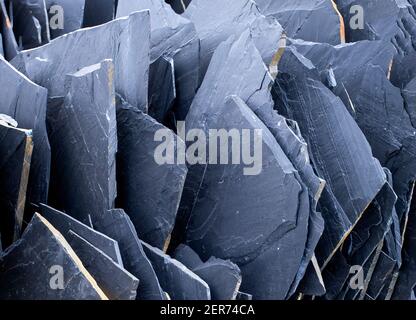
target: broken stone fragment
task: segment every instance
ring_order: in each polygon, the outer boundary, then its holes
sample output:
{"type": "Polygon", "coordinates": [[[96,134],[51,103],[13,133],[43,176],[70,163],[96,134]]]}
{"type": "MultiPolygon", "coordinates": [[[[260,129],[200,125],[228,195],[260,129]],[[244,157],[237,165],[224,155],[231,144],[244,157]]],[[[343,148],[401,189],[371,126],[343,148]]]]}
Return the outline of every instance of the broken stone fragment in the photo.
{"type": "Polygon", "coordinates": [[[173,257],[174,258],[182,263],[207,283],[210,289],[212,300],[236,300],[237,294],[242,281],[241,272],[237,265],[233,264],[232,262],[219,259],[212,257],[206,262],[202,262],[196,253],[189,247],[185,245],[180,245],[175,251],[173,257]]]}
{"type": "Polygon", "coordinates": [[[155,247],[166,251],[170,240],[170,236],[174,226],[177,212],[187,172],[186,164],[177,162],[174,155],[185,148],[184,142],[171,131],[149,116],[127,104],[120,102],[117,111],[118,144],[117,165],[118,197],[117,201],[118,207],[123,208],[132,220],[141,239],[155,247]],[[163,149],[169,154],[163,157],[163,149]],[[162,139],[166,139],[165,143],[161,145],[162,139]]]}
{"type": "Polygon", "coordinates": [[[34,146],[27,195],[27,201],[25,211],[25,218],[29,221],[34,212],[32,204],[37,205],[42,202],[47,202],[48,194],[50,171],[51,153],[46,126],[46,116],[47,90],[35,84],[0,57],[0,94],[1,98],[0,109],[0,113],[6,114],[15,118],[18,124],[19,128],[32,129],[34,146]]]}
{"type": "Polygon", "coordinates": [[[36,213],[21,238],[0,256],[0,299],[11,300],[108,300],[91,275],[85,268],[76,254],[61,234],[45,219],[36,213]]]}
{"type": "Polygon", "coordinates": [[[123,264],[118,243],[114,240],[103,234],[80,222],[66,214],[41,203],[40,208],[42,216],[46,218],[65,238],[70,230],[72,231],[87,241],[96,248],[103,252],[122,268],[123,264]]]}
{"type": "Polygon", "coordinates": [[[45,0],[12,0],[13,12],[13,27],[18,43],[24,49],[30,49],[49,42],[50,38],[49,21],[45,0]]]}
{"type": "Polygon", "coordinates": [[[12,64],[34,82],[48,89],[48,93],[50,97],[66,96],[65,87],[65,79],[67,74],[74,73],[87,66],[99,63],[106,59],[112,59],[115,65],[113,77],[115,82],[115,90],[132,105],[142,110],[147,110],[148,92],[148,83],[150,28],[149,11],[134,12],[131,16],[115,20],[103,25],[91,28],[81,29],[60,37],[41,47],[20,52],[18,56],[13,60],[12,64]]]}
{"type": "Polygon", "coordinates": [[[151,262],[159,279],[161,285],[168,294],[172,300],[210,300],[211,298],[210,289],[206,282],[201,279],[184,265],[183,264],[167,255],[160,250],[142,242],[143,247],[147,256],[151,262]]]}
{"type": "Polygon", "coordinates": [[[101,216],[105,215],[109,209],[113,208],[116,195],[115,159],[117,147],[116,110],[113,78],[114,72],[114,67],[111,61],[106,60],[99,64],[87,67],[73,74],[68,75],[66,85],[67,94],[63,105],[58,105],[48,110],[48,123],[52,154],[51,192],[49,197],[52,205],[84,223],[88,223],[90,215],[97,224],[101,216]]]}
{"type": "Polygon", "coordinates": [[[193,0],[183,15],[189,19],[194,23],[200,39],[201,39],[201,74],[205,75],[207,69],[214,52],[221,42],[225,41],[232,35],[238,36],[249,28],[253,40],[265,63],[269,65],[277,52],[279,47],[279,41],[282,35],[283,29],[276,19],[262,15],[254,1],[239,0],[229,1],[225,2],[221,0],[193,0]]]}
{"type": "Polygon", "coordinates": [[[143,247],[138,237],[133,224],[127,215],[123,210],[118,209],[108,211],[106,215],[96,224],[97,229],[115,240],[119,246],[125,269],[128,271],[138,279],[139,279],[140,283],[137,293],[137,300],[165,300],[165,295],[160,286],[159,281],[153,268],[152,265],[144,252],[143,247]]]}
{"type": "Polygon", "coordinates": [[[253,300],[253,296],[249,294],[242,292],[238,292],[237,295],[236,300],[246,301],[250,301],[253,300]]]}
{"type": "Polygon", "coordinates": [[[19,52],[17,43],[12,27],[11,21],[7,11],[6,5],[4,0],[0,0],[0,32],[2,35],[3,43],[4,57],[9,61],[15,57],[19,52]]]}
{"type": "Polygon", "coordinates": [[[324,266],[336,249],[342,242],[360,218],[363,212],[375,197],[385,183],[386,177],[379,162],[373,158],[371,149],[365,137],[347,110],[342,101],[320,82],[319,75],[312,63],[301,55],[294,49],[288,48],[279,64],[280,71],[275,84],[276,109],[285,116],[298,122],[300,130],[307,143],[314,167],[319,176],[327,181],[327,186],[322,195],[319,208],[325,220],[326,227],[319,246],[317,257],[320,265],[324,266]],[[311,113],[316,116],[310,118],[311,113]]]}
{"type": "Polygon", "coordinates": [[[50,32],[51,38],[54,39],[58,37],[76,30],[82,28],[84,16],[84,12],[85,4],[86,0],[45,0],[46,4],[46,8],[48,13],[50,32]]]}
{"type": "Polygon", "coordinates": [[[257,5],[262,13],[267,16],[272,16],[276,18],[283,27],[288,36],[292,38],[296,38],[314,42],[329,43],[335,45],[345,42],[345,38],[344,21],[336,6],[335,1],[331,0],[282,0],[278,1],[272,0],[256,0],[257,5]]]}
{"type": "Polygon", "coordinates": [[[114,300],[135,300],[139,283],[138,279],[125,270],[102,251],[94,246],[79,235],[70,230],[65,237],[85,267],[97,282],[98,285],[109,299],[114,300]]]}
{"type": "Polygon", "coordinates": [[[29,177],[29,173],[33,147],[31,130],[18,129],[12,125],[16,124],[14,120],[4,115],[0,114],[0,191],[0,227],[1,243],[4,249],[11,245],[15,241],[19,239],[21,234],[26,200],[26,193],[29,177]]]}

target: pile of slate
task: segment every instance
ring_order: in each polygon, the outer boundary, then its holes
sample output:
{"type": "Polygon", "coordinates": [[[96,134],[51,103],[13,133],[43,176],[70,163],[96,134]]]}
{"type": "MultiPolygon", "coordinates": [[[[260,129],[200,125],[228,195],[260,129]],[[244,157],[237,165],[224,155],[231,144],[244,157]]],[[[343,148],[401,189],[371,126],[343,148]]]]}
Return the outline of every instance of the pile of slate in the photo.
{"type": "MultiPolygon", "coordinates": [[[[416,274],[416,198],[413,194],[416,178],[416,0],[0,0],[0,299],[244,300],[259,299],[390,300],[415,298],[416,274]],[[175,161],[201,132],[208,134],[212,130],[261,131],[262,165],[258,174],[245,174],[246,166],[240,162],[203,161],[187,162],[175,161]],[[166,151],[166,163],[156,162],[155,153],[162,145],[166,151]],[[170,134],[159,140],[161,132],[170,134]]],[[[210,151],[209,160],[221,160],[224,155],[210,151]]],[[[233,157],[231,147],[224,156],[233,157]]]]}

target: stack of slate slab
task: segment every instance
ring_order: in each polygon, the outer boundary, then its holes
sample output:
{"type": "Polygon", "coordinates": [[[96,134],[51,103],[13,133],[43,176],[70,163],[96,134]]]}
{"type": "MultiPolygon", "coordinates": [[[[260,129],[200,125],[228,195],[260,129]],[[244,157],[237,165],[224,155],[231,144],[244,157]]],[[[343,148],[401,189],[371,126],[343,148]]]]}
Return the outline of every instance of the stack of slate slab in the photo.
{"type": "Polygon", "coordinates": [[[416,276],[416,75],[416,0],[63,0],[0,0],[0,299],[177,300],[313,300],[415,300],[416,276]],[[211,138],[212,131],[228,134],[223,142],[219,136],[211,138]]]}

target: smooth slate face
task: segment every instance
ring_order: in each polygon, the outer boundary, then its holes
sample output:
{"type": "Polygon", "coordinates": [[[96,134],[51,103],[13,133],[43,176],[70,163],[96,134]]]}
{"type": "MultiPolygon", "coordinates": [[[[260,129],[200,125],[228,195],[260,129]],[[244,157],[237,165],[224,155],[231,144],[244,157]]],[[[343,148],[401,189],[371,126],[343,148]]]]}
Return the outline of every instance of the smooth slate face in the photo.
{"type": "Polygon", "coordinates": [[[51,192],[50,199],[55,207],[64,211],[84,223],[88,223],[89,215],[97,222],[106,212],[113,207],[116,195],[115,158],[117,147],[117,134],[114,85],[113,81],[114,67],[111,61],[106,60],[99,64],[85,68],[74,74],[67,76],[67,94],[64,103],[48,110],[48,125],[50,129],[49,135],[51,142],[52,158],[51,192]]]}

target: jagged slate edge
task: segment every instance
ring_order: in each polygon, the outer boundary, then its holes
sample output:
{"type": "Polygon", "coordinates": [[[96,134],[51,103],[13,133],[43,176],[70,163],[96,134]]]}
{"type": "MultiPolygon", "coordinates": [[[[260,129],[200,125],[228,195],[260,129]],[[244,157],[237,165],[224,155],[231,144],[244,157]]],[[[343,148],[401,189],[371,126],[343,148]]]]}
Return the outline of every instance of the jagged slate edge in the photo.
{"type": "Polygon", "coordinates": [[[204,281],[178,261],[172,258],[158,249],[142,241],[143,248],[147,256],[153,265],[162,287],[169,295],[172,300],[211,300],[210,288],[205,281],[204,281]]]}
{"type": "Polygon", "coordinates": [[[405,106],[406,110],[410,117],[411,122],[413,127],[416,128],[416,78],[414,78],[405,88],[402,92],[403,97],[405,102],[405,106]]]}
{"type": "Polygon", "coordinates": [[[0,33],[0,56],[4,57],[3,42],[3,37],[1,31],[0,33]]]}
{"type": "MultiPolygon", "coordinates": [[[[200,119],[202,114],[205,118],[209,113],[209,121],[213,123],[217,121],[218,116],[217,112],[213,112],[205,111],[207,107],[213,108],[222,103],[220,99],[234,93],[244,97],[248,101],[248,105],[254,110],[266,104],[265,101],[271,100],[270,93],[267,87],[267,79],[271,82],[271,78],[258,52],[255,48],[250,39],[249,31],[246,31],[234,45],[235,39],[232,37],[218,47],[211,62],[210,68],[212,72],[208,71],[207,75],[194,101],[196,107],[194,112],[192,107],[187,119],[187,126],[193,128],[201,126],[206,129],[206,119],[199,124],[195,123],[194,119],[200,119]],[[237,77],[234,73],[238,73],[239,81],[232,84],[227,83],[227,79],[237,77]],[[210,86],[215,83],[222,91],[213,93],[210,86]],[[251,67],[252,69],[242,74],[239,68],[241,66],[251,67]],[[252,63],[251,60],[254,56],[256,63],[252,63]],[[251,85],[247,83],[246,79],[250,79],[251,85]],[[223,57],[229,57],[228,61],[223,57]],[[250,74],[247,78],[244,74],[250,74]],[[239,53],[244,51],[245,55],[239,53]],[[234,58],[239,56],[239,60],[234,58]]],[[[181,241],[181,235],[185,233],[184,227],[187,223],[196,197],[203,174],[204,166],[192,166],[189,171],[183,198],[182,197],[181,208],[175,228],[174,239],[177,246],[181,241]]],[[[297,180],[301,185],[301,180],[298,176],[297,180]]],[[[306,187],[302,187],[303,191],[306,191],[306,187]]],[[[303,274],[301,268],[299,274],[303,274]]]]}
{"type": "Polygon", "coordinates": [[[17,43],[8,14],[4,0],[0,0],[0,33],[2,34],[3,42],[4,57],[8,60],[13,59],[19,52],[17,43]]]}
{"type": "Polygon", "coordinates": [[[149,9],[151,22],[151,64],[162,56],[170,57],[174,60],[177,98],[174,107],[175,114],[178,120],[184,120],[198,88],[200,84],[200,78],[198,66],[199,64],[200,48],[199,39],[194,26],[190,21],[176,14],[169,5],[162,0],[118,0],[117,17],[121,17],[129,14],[135,11],[149,9]]]}
{"type": "Polygon", "coordinates": [[[84,12],[85,4],[86,0],[45,0],[46,7],[50,21],[50,35],[51,39],[54,39],[65,34],[69,33],[82,28],[84,17],[84,12]],[[63,19],[62,25],[58,23],[57,19],[63,19]],[[56,23],[56,26],[53,24],[56,23]]]}
{"type": "Polygon", "coordinates": [[[31,130],[18,129],[5,122],[5,117],[0,114],[0,152],[1,156],[0,165],[0,190],[2,190],[0,197],[0,229],[1,243],[4,250],[20,237],[21,233],[28,180],[33,147],[31,130]]]}
{"type": "Polygon", "coordinates": [[[38,214],[35,214],[20,240],[16,242],[0,256],[0,282],[2,290],[0,290],[0,298],[6,300],[65,300],[69,299],[108,300],[95,281],[82,264],[80,260],[62,235],[45,219],[38,214]],[[64,275],[64,290],[55,290],[52,285],[50,271],[57,266],[62,266],[64,275]]]}
{"type": "Polygon", "coordinates": [[[91,27],[103,24],[109,22],[114,19],[116,14],[116,10],[117,0],[85,0],[84,14],[83,19],[83,27],[91,27]]]}
{"type": "Polygon", "coordinates": [[[366,294],[373,299],[377,299],[379,296],[383,287],[387,284],[388,285],[387,281],[388,277],[393,271],[396,265],[396,261],[384,252],[382,252],[379,258],[370,283],[369,284],[368,289],[366,294]]]}
{"type": "Polygon", "coordinates": [[[201,40],[201,75],[205,75],[213,54],[220,43],[226,40],[232,35],[238,36],[247,29],[250,29],[253,40],[265,63],[269,65],[278,50],[279,41],[282,35],[283,29],[276,19],[262,15],[254,1],[238,0],[224,2],[220,0],[193,0],[183,15],[193,22],[201,40]]]}
{"type": "Polygon", "coordinates": [[[255,0],[261,12],[266,15],[275,17],[280,23],[289,37],[304,39],[304,40],[324,43],[337,44],[345,42],[345,37],[344,22],[333,0],[282,0],[278,1],[272,0],[255,0]]]}
{"type": "Polygon", "coordinates": [[[165,296],[163,291],[160,286],[159,281],[153,268],[143,249],[143,247],[138,237],[134,226],[130,219],[122,209],[109,210],[106,215],[96,223],[93,219],[94,226],[97,230],[107,235],[118,242],[124,264],[124,268],[139,279],[140,283],[137,293],[137,300],[165,300],[165,296]]]}
{"type": "Polygon", "coordinates": [[[404,104],[400,89],[393,86],[387,78],[390,62],[394,53],[393,47],[384,41],[365,41],[343,46],[332,47],[313,43],[299,43],[295,45],[298,50],[315,64],[322,76],[327,73],[328,65],[334,66],[332,70],[337,84],[333,90],[336,95],[340,97],[364,133],[372,148],[374,156],[393,173],[393,188],[398,196],[398,200],[396,205],[397,213],[403,225],[410,207],[410,197],[412,193],[413,183],[416,179],[416,138],[414,134],[415,129],[412,125],[404,104]]]}
{"type": "Polygon", "coordinates": [[[241,272],[237,265],[228,260],[219,259],[212,257],[204,263],[200,259],[196,252],[195,252],[189,247],[185,245],[180,245],[174,252],[173,258],[184,264],[188,268],[206,282],[210,288],[212,300],[236,300],[240,286],[242,281],[241,272]]]}
{"type": "Polygon", "coordinates": [[[200,255],[203,260],[212,256],[233,261],[240,267],[244,280],[242,289],[250,293],[257,299],[285,299],[299,269],[307,240],[307,219],[309,215],[309,198],[296,176],[295,170],[269,131],[240,98],[229,97],[222,107],[217,105],[210,113],[220,117],[213,123],[209,123],[208,128],[228,129],[235,128],[260,129],[263,133],[263,167],[260,175],[242,176],[243,165],[230,165],[226,166],[210,165],[206,167],[203,181],[193,209],[187,231],[187,241],[200,255]],[[233,193],[230,186],[236,183],[238,178],[239,190],[233,193]],[[285,193],[280,187],[284,180],[285,193]],[[252,212],[256,212],[255,219],[252,212]]]}
{"type": "Polygon", "coordinates": [[[87,67],[67,76],[66,89],[67,93],[63,106],[59,105],[48,109],[48,125],[50,129],[49,134],[52,151],[52,167],[50,201],[51,205],[67,213],[83,223],[88,224],[90,215],[96,222],[113,207],[116,196],[116,170],[115,165],[117,146],[116,112],[114,86],[113,80],[114,68],[112,60],[105,60],[99,64],[87,67]]]}
{"type": "Polygon", "coordinates": [[[174,124],[175,117],[172,110],[176,96],[174,60],[168,57],[162,56],[150,65],[149,74],[149,107],[148,114],[156,120],[172,129],[177,127],[175,123],[174,124]]]}
{"type": "Polygon", "coordinates": [[[134,224],[140,238],[151,245],[166,251],[169,245],[170,237],[173,230],[185,180],[188,170],[186,164],[176,163],[174,157],[170,162],[167,158],[185,149],[185,144],[176,134],[146,114],[122,101],[118,100],[117,109],[118,142],[119,148],[117,155],[117,184],[118,190],[117,207],[123,208],[129,216],[134,224]],[[166,137],[166,141],[162,143],[154,139],[159,132],[163,135],[158,138],[166,137]],[[155,157],[163,157],[162,150],[156,154],[163,147],[167,155],[163,160],[155,157]]]}
{"type": "Polygon", "coordinates": [[[118,243],[104,234],[97,231],[64,213],[54,209],[44,204],[40,204],[40,211],[43,217],[47,219],[65,238],[70,230],[74,232],[104,253],[108,256],[123,269],[123,264],[118,243]]]}
{"type": "Polygon", "coordinates": [[[0,95],[2,99],[0,106],[0,113],[7,114],[15,118],[20,128],[33,129],[33,136],[34,146],[29,183],[27,194],[27,202],[25,212],[25,216],[29,221],[34,211],[31,205],[38,205],[39,203],[47,201],[49,185],[51,157],[51,151],[46,126],[47,90],[35,84],[0,57],[0,95]]]}
{"type": "Polygon", "coordinates": [[[321,198],[320,207],[326,223],[326,228],[320,242],[318,259],[322,268],[333,253],[349,233],[386,181],[386,176],[378,160],[374,159],[370,147],[363,134],[347,110],[342,101],[320,82],[318,72],[309,60],[300,55],[294,48],[288,48],[279,64],[280,71],[275,83],[276,92],[281,94],[275,94],[277,110],[287,117],[297,121],[303,135],[307,141],[315,171],[328,182],[321,198]],[[320,140],[317,134],[317,130],[325,132],[320,140]],[[372,171],[369,180],[364,178],[372,171]],[[343,173],[342,178],[338,176],[339,172],[343,173]],[[322,118],[315,115],[322,114],[322,118]],[[339,134],[333,132],[338,130],[339,134]],[[351,179],[355,182],[353,186],[351,179]],[[330,143],[327,142],[329,136],[330,143]]]}
{"type": "Polygon", "coordinates": [[[70,230],[65,237],[70,245],[82,262],[85,267],[97,282],[98,285],[110,300],[135,300],[139,284],[139,280],[121,267],[102,251],[74,232],[70,230]]]}
{"type": "Polygon", "coordinates": [[[351,10],[352,5],[359,5],[365,15],[363,28],[347,28],[347,38],[349,42],[353,42],[361,40],[376,40],[381,39],[393,43],[396,50],[391,70],[391,80],[394,85],[402,89],[416,76],[416,68],[409,67],[416,63],[416,43],[415,39],[416,35],[416,0],[394,0],[396,1],[386,0],[369,1],[365,0],[337,0],[339,7],[344,17],[345,21],[356,21],[357,10],[351,10]]]}
{"type": "Polygon", "coordinates": [[[45,0],[37,0],[33,1],[25,0],[12,0],[13,10],[13,28],[17,38],[18,43],[25,49],[30,49],[44,44],[50,42],[49,20],[45,0]]]}
{"type": "Polygon", "coordinates": [[[87,66],[95,64],[107,59],[112,59],[115,65],[115,86],[117,93],[135,107],[147,111],[148,96],[148,79],[150,40],[150,19],[148,10],[134,13],[127,17],[121,18],[100,26],[78,30],[60,37],[41,47],[20,52],[18,56],[10,63],[36,83],[48,89],[50,97],[65,96],[65,78],[67,74],[75,72],[87,66]]]}

